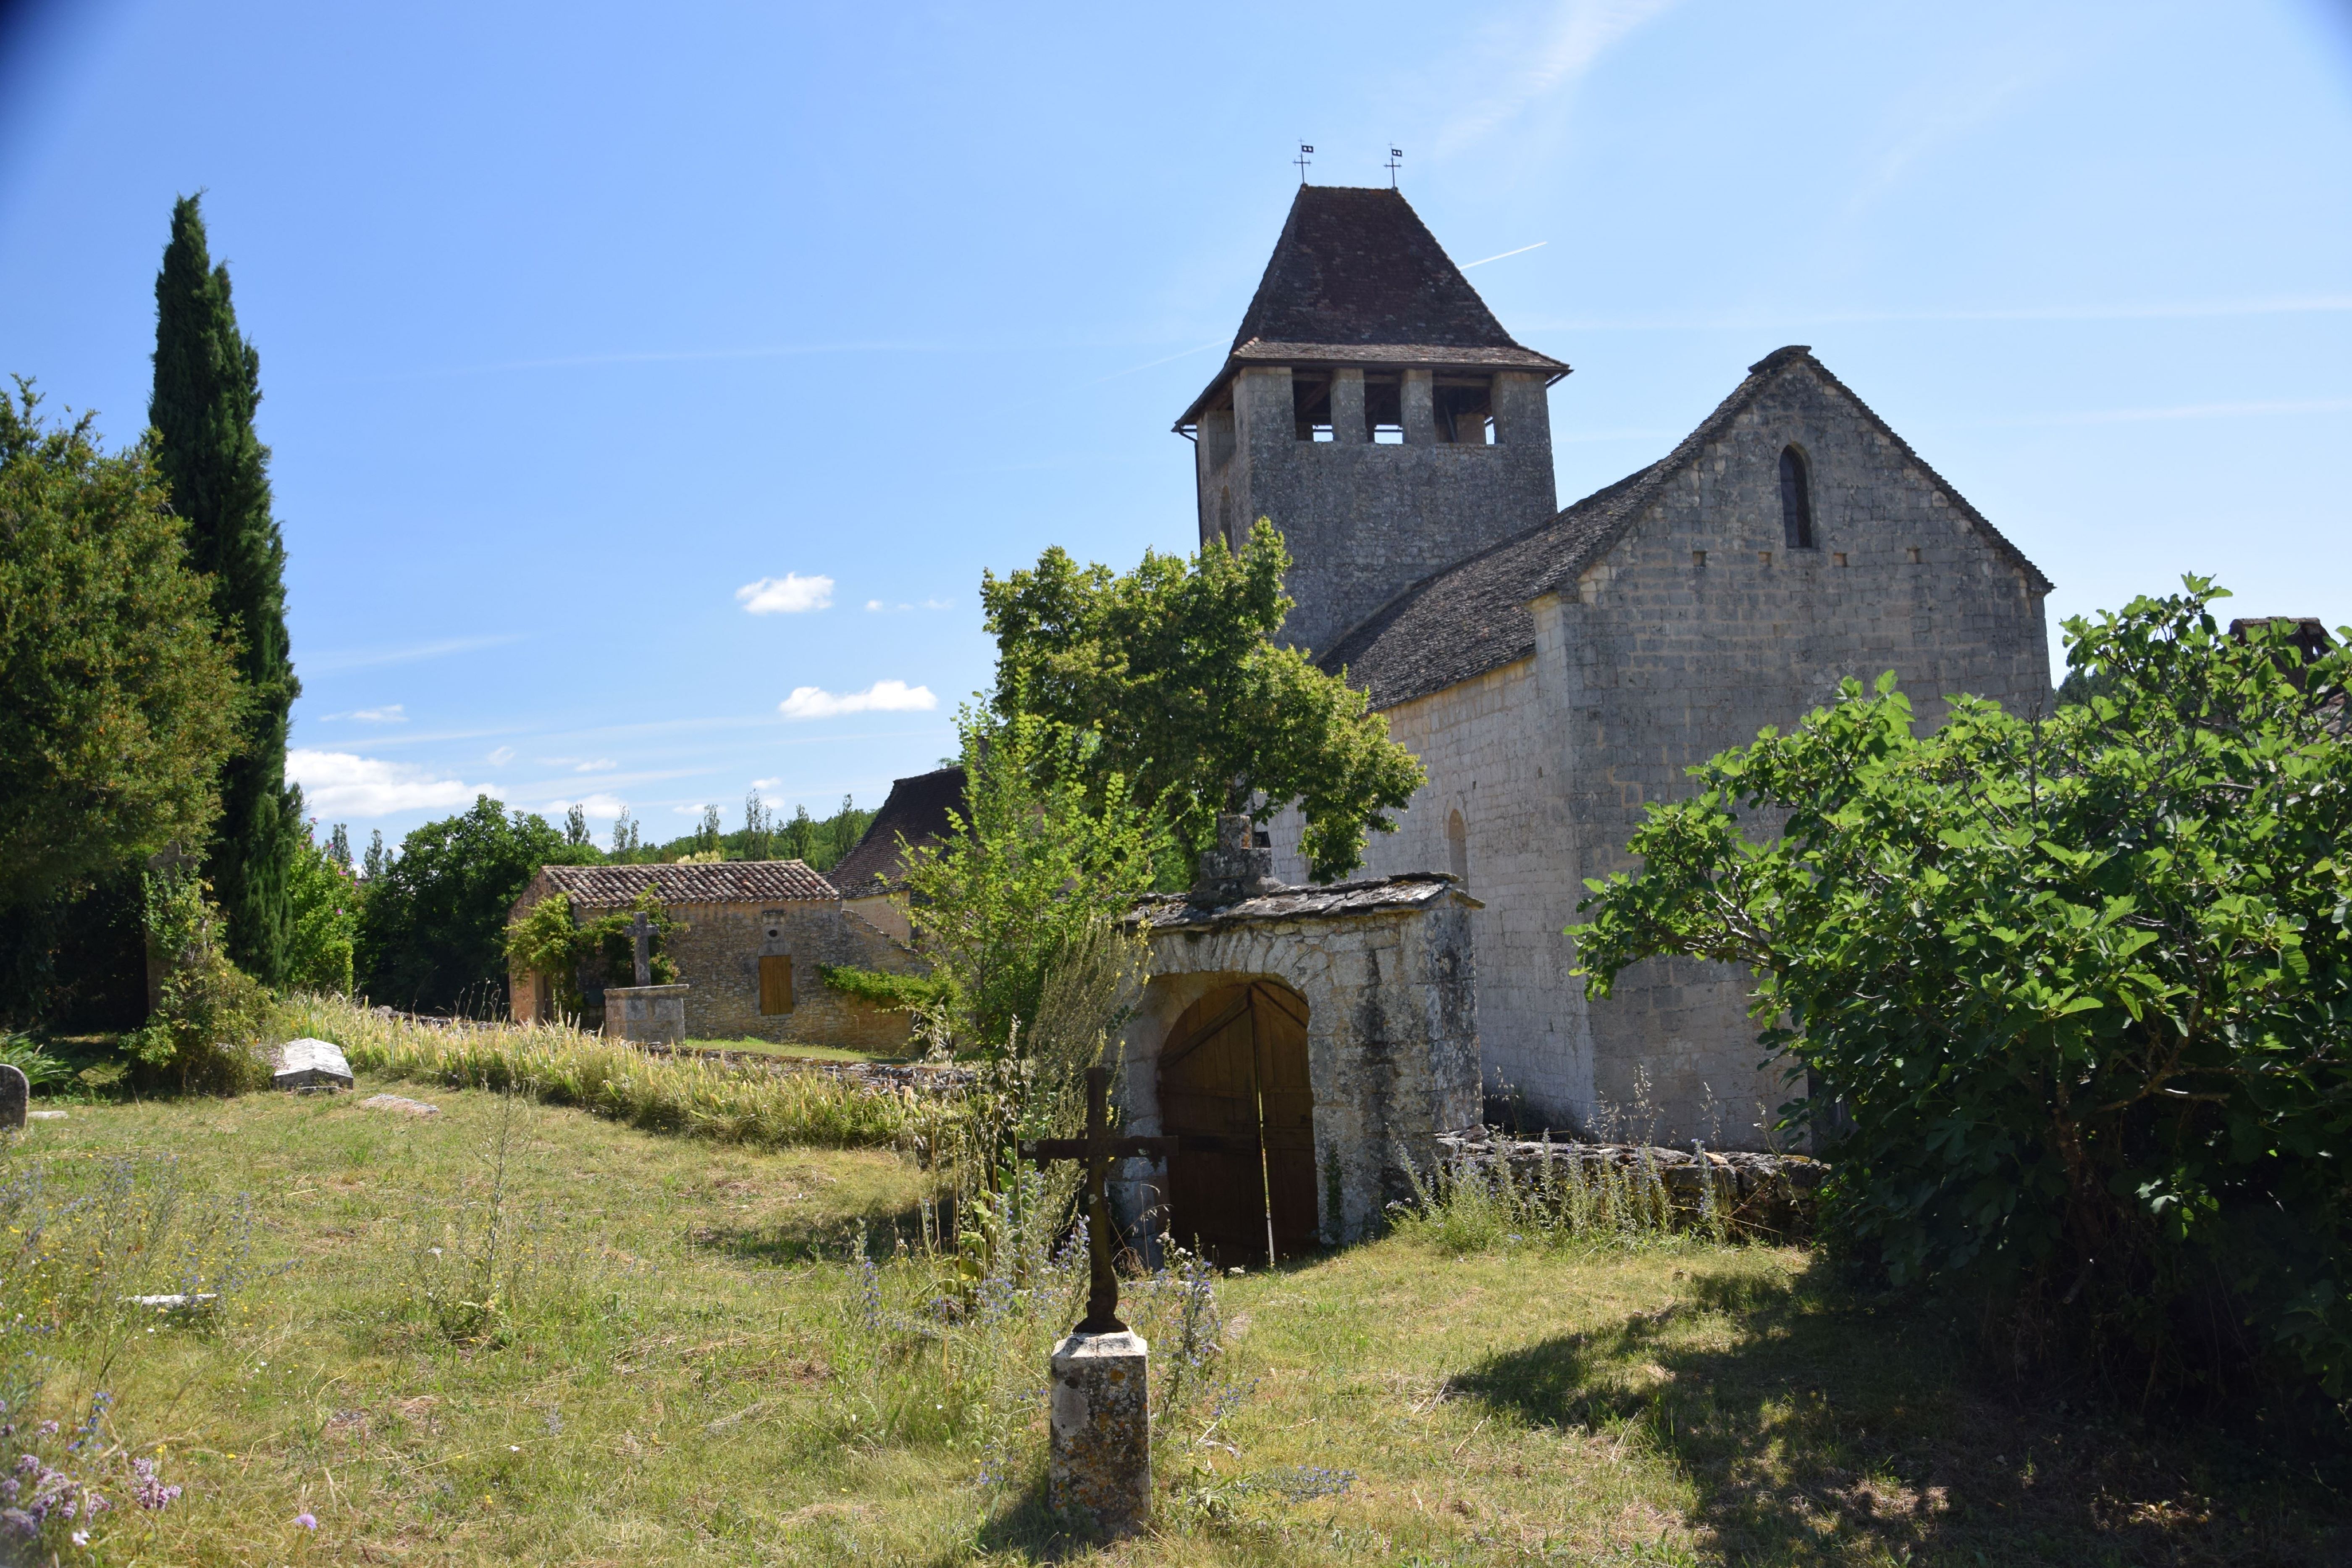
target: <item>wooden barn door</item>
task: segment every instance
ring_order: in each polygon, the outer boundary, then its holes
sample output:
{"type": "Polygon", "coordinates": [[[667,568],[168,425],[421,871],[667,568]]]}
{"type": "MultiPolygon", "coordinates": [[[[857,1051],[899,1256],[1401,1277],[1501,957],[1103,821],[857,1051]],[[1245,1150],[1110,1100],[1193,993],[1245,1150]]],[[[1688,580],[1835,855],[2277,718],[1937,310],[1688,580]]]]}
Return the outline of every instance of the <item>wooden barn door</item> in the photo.
{"type": "Polygon", "coordinates": [[[1278,1256],[1291,1256],[1317,1246],[1318,1224],[1312,1090],[1307,1046],[1307,1005],[1296,993],[1276,982],[1254,982],[1216,990],[1190,1007],[1175,1024],[1159,1060],[1159,1094],[1163,1132],[1180,1140],[1171,1162],[1170,1239],[1226,1263],[1265,1263],[1267,1248],[1267,1206],[1270,1198],[1274,1245],[1278,1256]]]}

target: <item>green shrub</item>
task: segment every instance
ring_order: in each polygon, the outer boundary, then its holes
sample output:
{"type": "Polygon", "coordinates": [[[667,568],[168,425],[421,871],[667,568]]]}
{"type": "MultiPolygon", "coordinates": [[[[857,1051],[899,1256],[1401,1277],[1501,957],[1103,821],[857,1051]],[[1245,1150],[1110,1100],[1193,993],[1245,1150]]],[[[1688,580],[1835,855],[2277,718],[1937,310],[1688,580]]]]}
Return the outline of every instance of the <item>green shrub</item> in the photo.
{"type": "Polygon", "coordinates": [[[205,882],[189,868],[174,866],[149,873],[145,882],[149,937],[167,966],[158,1006],[147,1024],[125,1038],[125,1047],[150,1079],[171,1084],[182,1092],[231,1093],[268,1084],[272,1068],[265,1040],[272,1021],[272,1002],[266,990],[231,963],[221,948],[222,920],[205,882]]]}
{"type": "Polygon", "coordinates": [[[1850,680],[1835,706],[1699,767],[1697,799],[1653,809],[1628,846],[1643,868],[1595,884],[1592,923],[1573,929],[1592,994],[1642,957],[1676,953],[1753,966],[1764,1044],[1790,1053],[1853,1120],[1832,1148],[1829,1218],[1898,1281],[1955,1279],[1992,1286],[2012,1309],[2001,1320],[2021,1349],[2088,1356],[2128,1389],[2221,1380],[2263,1365],[2342,1396],[2352,1376],[2352,750],[2341,733],[2347,667],[2341,650],[2307,666],[2283,635],[2222,633],[2206,606],[2220,592],[2191,577],[2187,593],[2067,626],[2070,658],[2088,700],[2030,719],[1963,697],[1939,732],[1920,738],[1890,674],[1871,696],[1850,680]]]}

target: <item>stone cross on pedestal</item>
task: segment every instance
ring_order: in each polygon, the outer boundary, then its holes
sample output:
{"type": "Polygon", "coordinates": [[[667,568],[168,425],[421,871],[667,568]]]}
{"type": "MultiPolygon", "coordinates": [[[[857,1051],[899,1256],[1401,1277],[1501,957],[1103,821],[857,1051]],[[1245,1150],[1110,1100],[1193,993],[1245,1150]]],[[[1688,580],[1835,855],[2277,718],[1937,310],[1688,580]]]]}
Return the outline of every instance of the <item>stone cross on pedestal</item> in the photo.
{"type": "Polygon", "coordinates": [[[650,960],[651,929],[646,914],[641,910],[633,915],[630,928],[633,943],[635,985],[645,988],[652,984],[650,960]]]}
{"type": "Polygon", "coordinates": [[[1150,1514],[1150,1485],[1148,1344],[1118,1317],[1118,1284],[1106,1187],[1109,1162],[1116,1157],[1168,1155],[1177,1148],[1172,1137],[1114,1137],[1108,1129],[1107,1068],[1088,1068],[1086,1137],[1024,1141],[1022,1153],[1042,1164],[1063,1158],[1085,1161],[1091,1289],[1086,1316],[1051,1355],[1049,1503],[1057,1512],[1081,1517],[1107,1536],[1125,1536],[1139,1531],[1150,1514]]]}

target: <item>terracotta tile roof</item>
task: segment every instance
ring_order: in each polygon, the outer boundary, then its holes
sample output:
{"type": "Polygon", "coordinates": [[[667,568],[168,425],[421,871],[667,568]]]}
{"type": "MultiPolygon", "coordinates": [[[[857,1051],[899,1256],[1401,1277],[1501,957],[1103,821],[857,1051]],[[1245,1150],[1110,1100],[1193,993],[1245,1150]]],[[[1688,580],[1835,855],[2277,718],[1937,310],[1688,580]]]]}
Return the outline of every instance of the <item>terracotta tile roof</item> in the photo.
{"type": "Polygon", "coordinates": [[[940,841],[950,832],[950,812],[965,810],[966,779],[961,765],[895,781],[889,795],[859,842],[832,868],[831,879],[848,897],[868,897],[899,885],[905,868],[899,839],[915,848],[940,841]]]}
{"type": "Polygon", "coordinates": [[[593,910],[622,908],[631,903],[648,887],[664,904],[751,903],[836,900],[835,886],[799,859],[716,863],[583,866],[547,866],[534,881],[533,889],[565,892],[576,908],[593,910]]]}
{"type": "Polygon", "coordinates": [[[1211,395],[1239,365],[1255,363],[1402,364],[1523,369],[1565,374],[1568,366],[1514,342],[1403,197],[1393,189],[1306,185],[1300,189],[1233,343],[1227,363],[1177,424],[1192,425],[1211,395]]]}
{"type": "Polygon", "coordinates": [[[1202,910],[1192,905],[1187,893],[1149,894],[1139,900],[1129,919],[1153,931],[1200,929],[1240,922],[1324,918],[1422,910],[1454,901],[1465,908],[1484,908],[1479,901],[1460,891],[1452,877],[1444,873],[1412,872],[1329,884],[1285,887],[1217,909],[1202,910]]]}
{"type": "Polygon", "coordinates": [[[1669,483],[1719,438],[1775,377],[1801,363],[1843,396],[1946,496],[1975,531],[2025,574],[2034,592],[2046,594],[2053,585],[2033,563],[1801,344],[1780,349],[1754,364],[1739,386],[1665,458],[1570,505],[1549,521],[1417,582],[1344,636],[1319,662],[1328,670],[1346,669],[1350,682],[1368,691],[1376,710],[1424,696],[1533,654],[1536,635],[1529,601],[1572,586],[1580,574],[1629,532],[1669,483]]]}

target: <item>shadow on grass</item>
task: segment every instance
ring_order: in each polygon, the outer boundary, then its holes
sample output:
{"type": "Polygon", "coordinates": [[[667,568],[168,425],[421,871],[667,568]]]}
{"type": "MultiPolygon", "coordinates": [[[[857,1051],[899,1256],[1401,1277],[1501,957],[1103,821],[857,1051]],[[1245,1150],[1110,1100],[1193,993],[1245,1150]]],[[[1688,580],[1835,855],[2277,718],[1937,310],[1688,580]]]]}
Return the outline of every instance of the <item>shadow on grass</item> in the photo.
{"type": "Polygon", "coordinates": [[[780,1266],[820,1261],[845,1262],[862,1256],[886,1261],[894,1256],[902,1239],[911,1250],[923,1245],[922,1213],[916,1204],[873,1204],[859,1212],[787,1216],[773,1221],[737,1226],[701,1226],[688,1234],[695,1247],[743,1262],[780,1266]]]}
{"type": "Polygon", "coordinates": [[[1495,1356],[1454,1380],[1460,1392],[1539,1426],[1634,1428],[1685,1477],[1697,1496],[1693,1518],[1723,1562],[1745,1564],[1878,1563],[2255,1564],[2340,1564],[2352,1551],[2344,1501],[2305,1457],[2253,1455],[2235,1440],[2207,1431],[2155,1428],[2095,1408],[1995,1397],[1971,1388],[1959,1323],[1933,1305],[1855,1300],[1837,1289],[1819,1263],[1790,1285],[1741,1274],[1695,1274],[1682,1300],[1591,1334],[1557,1337],[1495,1356]]]}

